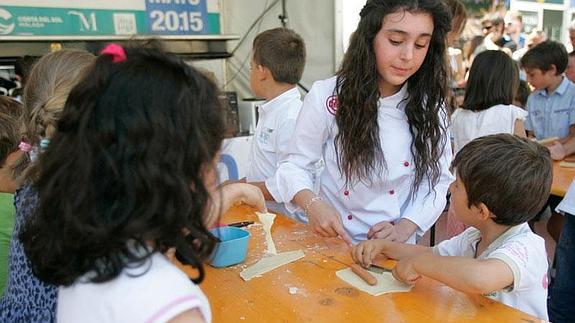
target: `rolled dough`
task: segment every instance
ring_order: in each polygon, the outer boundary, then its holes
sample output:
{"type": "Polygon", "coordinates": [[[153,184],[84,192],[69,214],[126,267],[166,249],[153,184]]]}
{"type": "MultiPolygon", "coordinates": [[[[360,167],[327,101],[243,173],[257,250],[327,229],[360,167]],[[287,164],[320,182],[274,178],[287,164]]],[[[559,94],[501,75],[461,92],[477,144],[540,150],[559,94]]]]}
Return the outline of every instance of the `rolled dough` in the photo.
{"type": "Polygon", "coordinates": [[[249,267],[243,270],[240,275],[245,281],[249,281],[254,277],[268,272],[281,266],[292,262],[297,260],[303,258],[305,255],[301,249],[296,251],[286,252],[274,255],[269,257],[263,258],[256,263],[249,267]]]}
{"type": "Polygon", "coordinates": [[[336,272],[336,276],[358,289],[374,296],[378,296],[386,293],[397,292],[407,292],[411,290],[412,286],[396,280],[390,272],[378,273],[369,271],[377,280],[377,284],[373,286],[368,284],[351,270],[351,268],[346,268],[336,272]]]}

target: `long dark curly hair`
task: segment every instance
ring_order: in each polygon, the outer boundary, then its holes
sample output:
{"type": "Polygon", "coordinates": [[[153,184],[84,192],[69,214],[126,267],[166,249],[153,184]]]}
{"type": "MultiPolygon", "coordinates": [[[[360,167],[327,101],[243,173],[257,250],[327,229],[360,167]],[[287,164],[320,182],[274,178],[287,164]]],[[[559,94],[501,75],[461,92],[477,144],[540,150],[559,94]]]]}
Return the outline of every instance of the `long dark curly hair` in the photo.
{"type": "Polygon", "coordinates": [[[370,175],[374,173],[381,177],[386,165],[379,138],[378,113],[378,101],[380,97],[378,82],[379,78],[373,45],[375,37],[382,27],[384,16],[403,10],[414,13],[429,13],[433,19],[434,28],[427,55],[418,71],[408,79],[408,96],[405,110],[413,139],[411,147],[415,166],[415,178],[411,192],[413,193],[426,177],[431,188],[438,182],[440,174],[438,162],[447,141],[444,135],[446,113],[444,108],[447,86],[448,73],[445,62],[445,37],[450,28],[450,14],[441,0],[368,0],[360,14],[361,18],[357,28],[351,38],[349,46],[337,75],[337,84],[335,93],[338,97],[338,109],[335,117],[339,131],[336,137],[335,144],[340,168],[344,174],[347,184],[363,181],[371,182],[370,175]]]}
{"type": "Polygon", "coordinates": [[[154,252],[176,247],[181,259],[199,269],[199,274],[193,281],[200,283],[204,274],[202,262],[214,249],[215,239],[206,228],[205,219],[210,195],[203,178],[219,150],[224,132],[224,125],[217,89],[211,81],[176,57],[151,48],[126,48],[127,60],[114,64],[110,55],[101,55],[87,76],[71,91],[49,147],[40,160],[40,178],[36,184],[40,201],[37,213],[26,224],[20,237],[35,274],[46,283],[68,286],[89,271],[92,282],[104,282],[116,278],[124,268],[143,265],[154,252]],[[191,246],[186,240],[195,240],[191,246]]]}

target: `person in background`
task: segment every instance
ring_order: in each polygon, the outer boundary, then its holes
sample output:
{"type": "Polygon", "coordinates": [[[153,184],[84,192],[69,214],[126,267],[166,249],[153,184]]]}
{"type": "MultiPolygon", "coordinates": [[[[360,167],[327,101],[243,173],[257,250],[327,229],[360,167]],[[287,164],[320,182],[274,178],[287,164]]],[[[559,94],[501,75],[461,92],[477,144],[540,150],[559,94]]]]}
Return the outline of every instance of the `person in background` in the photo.
{"type": "Polygon", "coordinates": [[[485,50],[503,50],[511,56],[512,52],[516,50],[517,46],[515,42],[505,33],[505,20],[496,12],[494,13],[490,13],[485,16],[481,22],[482,26],[482,32],[484,36],[484,41],[482,46],[477,47],[474,53],[476,55],[485,50]]]}
{"type": "Polygon", "coordinates": [[[515,106],[525,109],[526,104],[529,96],[531,94],[531,90],[528,83],[524,80],[520,80],[516,95],[515,96],[512,104],[515,106]]]}
{"type": "Polygon", "coordinates": [[[568,52],[575,50],[575,19],[571,21],[568,28],[569,41],[570,42],[565,45],[568,52]]]}
{"type": "Polygon", "coordinates": [[[306,53],[305,44],[302,38],[292,30],[284,28],[277,28],[262,32],[255,37],[253,44],[250,74],[250,87],[255,96],[267,100],[264,104],[258,107],[259,118],[252,143],[250,165],[247,174],[246,181],[259,187],[268,201],[267,205],[270,210],[282,213],[302,222],[308,222],[304,214],[300,212],[292,213],[287,211],[283,204],[274,202],[280,200],[275,174],[280,162],[286,158],[289,141],[293,135],[296,122],[302,103],[297,85],[302,76],[305,64],[306,53]]]}
{"type": "Polygon", "coordinates": [[[38,197],[34,184],[39,175],[36,158],[41,152],[41,146],[45,146],[56,131],[57,123],[70,90],[83,76],[89,65],[94,62],[95,56],[82,50],[62,50],[45,55],[36,63],[29,76],[23,97],[24,111],[21,120],[22,139],[24,143],[21,147],[24,152],[14,165],[14,175],[19,185],[14,197],[16,211],[13,235],[10,245],[9,266],[9,275],[5,292],[0,302],[0,321],[9,323],[14,322],[55,322],[57,287],[41,281],[33,274],[23,250],[22,243],[18,238],[25,223],[35,214],[38,203],[38,197]]]}
{"type": "Polygon", "coordinates": [[[568,55],[568,63],[565,71],[565,75],[571,82],[575,82],[575,51],[571,51],[568,55]]]}
{"type": "Polygon", "coordinates": [[[520,12],[516,11],[508,11],[506,14],[504,19],[506,28],[506,33],[512,41],[516,44],[516,48],[513,52],[522,48],[525,47],[526,36],[523,32],[523,27],[522,16],[520,12]]]}
{"type": "Polygon", "coordinates": [[[455,47],[456,43],[459,39],[465,27],[467,19],[467,15],[464,4],[457,0],[444,0],[452,16],[452,20],[451,29],[448,33],[447,38],[448,54],[452,77],[450,86],[453,89],[459,88],[464,84],[466,71],[463,64],[463,57],[462,50],[455,47]]]}
{"type": "Polygon", "coordinates": [[[45,152],[40,157],[39,167],[42,171],[36,184],[40,203],[34,221],[27,222],[20,236],[34,272],[45,282],[59,286],[57,308],[57,322],[211,322],[211,312],[206,297],[197,285],[204,277],[203,262],[214,249],[217,240],[208,230],[222,212],[237,202],[245,202],[254,206],[260,211],[266,211],[262,194],[256,186],[238,183],[228,185],[216,192],[216,168],[225,127],[217,88],[208,78],[185,63],[182,59],[153,48],[124,48],[112,43],[105,47],[86,77],[71,90],[57,129],[45,152]],[[162,253],[176,247],[176,254],[183,263],[195,267],[199,274],[191,280],[162,253]]]}
{"type": "MultiPolygon", "coordinates": [[[[537,28],[533,28],[531,32],[526,36],[525,45],[524,47],[517,50],[513,52],[512,57],[515,61],[520,62],[522,58],[528,50],[537,45],[547,40],[547,36],[543,30],[537,28]]],[[[524,76],[520,79],[526,79],[526,76],[524,76]]]]}
{"type": "Polygon", "coordinates": [[[362,242],[353,248],[352,257],[358,263],[367,267],[381,256],[398,260],[392,274],[399,280],[413,285],[421,276],[426,276],[465,293],[480,294],[544,320],[548,320],[547,306],[547,275],[548,265],[544,239],[533,233],[526,222],[540,210],[549,194],[552,180],[552,162],[548,150],[535,142],[509,134],[496,134],[477,138],[462,148],[457,154],[452,164],[457,178],[450,188],[451,202],[458,219],[470,227],[458,236],[440,243],[432,248],[424,246],[403,244],[384,240],[373,240],[362,242]]]}
{"type": "Polygon", "coordinates": [[[555,256],[555,277],[549,287],[549,295],[548,304],[549,318],[551,322],[560,323],[564,323],[571,322],[575,316],[575,307],[572,306],[573,299],[575,299],[575,280],[573,280],[573,274],[575,270],[575,180],[570,186],[564,198],[558,206],[556,210],[564,215],[564,221],[561,233],[556,247],[555,256]]]}
{"type": "Polygon", "coordinates": [[[451,129],[454,140],[454,155],[469,142],[478,137],[499,133],[506,133],[515,134],[522,137],[526,137],[524,122],[528,112],[512,104],[519,86],[518,68],[514,61],[502,51],[490,50],[481,53],[476,57],[470,71],[465,93],[465,98],[462,108],[455,111],[451,117],[451,129]]]}
{"type": "MultiPolygon", "coordinates": [[[[521,137],[526,137],[524,126],[524,121],[527,115],[526,111],[512,104],[517,91],[519,82],[517,65],[508,55],[501,51],[495,50],[489,50],[480,53],[475,59],[469,73],[463,106],[451,115],[451,130],[455,154],[473,139],[487,135],[501,133],[515,134],[521,137]]],[[[467,228],[464,223],[458,220],[458,216],[454,214],[454,210],[450,207],[447,218],[447,229],[448,237],[456,236],[467,228]]]]}
{"type": "Polygon", "coordinates": [[[18,84],[18,88],[12,94],[18,101],[22,101],[22,97],[25,86],[27,82],[28,76],[33,66],[37,60],[37,58],[32,56],[24,55],[26,56],[21,57],[17,59],[14,65],[14,72],[16,76],[16,81],[18,84]]]}
{"type": "MultiPolygon", "coordinates": [[[[558,151],[562,145],[575,137],[575,85],[563,75],[568,62],[568,56],[564,46],[556,41],[545,41],[529,50],[521,59],[521,66],[526,70],[527,80],[535,90],[528,98],[526,109],[529,114],[526,120],[525,127],[530,137],[534,137],[539,140],[555,137],[559,138],[549,147],[553,160],[558,158],[558,151]]],[[[563,217],[554,211],[561,200],[560,196],[550,195],[548,203],[552,213],[547,223],[547,229],[554,240],[558,240],[562,224],[563,217]]],[[[545,207],[533,221],[539,220],[545,211],[545,207]]]]}
{"type": "Polygon", "coordinates": [[[560,142],[564,142],[575,135],[575,85],[562,75],[568,64],[568,55],[563,45],[554,41],[545,41],[529,50],[521,60],[521,66],[526,70],[527,80],[535,90],[528,98],[526,108],[529,113],[526,122],[526,129],[530,137],[534,137],[539,140],[558,136],[560,142]]]}
{"type": "Polygon", "coordinates": [[[475,57],[480,51],[476,52],[477,48],[482,46],[484,40],[484,36],[480,35],[474,35],[471,39],[466,42],[463,49],[465,61],[465,67],[467,71],[467,74],[471,66],[475,57]]]}
{"type": "Polygon", "coordinates": [[[19,147],[20,139],[19,119],[23,111],[23,107],[18,101],[6,96],[0,96],[0,297],[2,296],[6,285],[8,270],[8,252],[14,224],[14,200],[13,195],[17,187],[14,179],[12,166],[22,153],[19,147]]]}
{"type": "Polygon", "coordinates": [[[451,25],[449,12],[442,0],[368,0],[360,13],[360,21],[336,76],[322,81],[315,82],[304,101],[289,148],[288,156],[276,173],[281,202],[296,204],[287,206],[304,211],[314,232],[324,237],[339,237],[349,244],[362,240],[377,238],[414,243],[417,234],[421,235],[434,224],[445,206],[447,190],[453,178],[449,168],[451,153],[447,128],[446,93],[449,68],[444,64],[446,56],[446,37],[451,25]],[[321,174],[319,195],[313,192],[315,165],[322,157],[326,165],[321,174]]]}

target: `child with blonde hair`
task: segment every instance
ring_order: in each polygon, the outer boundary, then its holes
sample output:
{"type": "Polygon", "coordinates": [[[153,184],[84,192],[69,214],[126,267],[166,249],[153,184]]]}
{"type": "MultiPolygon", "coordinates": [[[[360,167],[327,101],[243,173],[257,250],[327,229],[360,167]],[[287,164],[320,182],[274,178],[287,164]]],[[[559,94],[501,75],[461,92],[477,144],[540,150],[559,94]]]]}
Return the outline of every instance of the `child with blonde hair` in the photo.
{"type": "Polygon", "coordinates": [[[85,51],[75,50],[63,50],[45,55],[36,64],[31,71],[23,96],[24,110],[21,119],[23,130],[22,136],[24,141],[20,148],[25,152],[14,165],[14,174],[22,185],[15,195],[15,205],[16,211],[13,235],[10,245],[9,268],[9,276],[5,292],[0,302],[0,322],[55,322],[56,298],[57,287],[43,282],[32,273],[28,260],[24,253],[22,244],[18,237],[25,223],[36,211],[38,203],[37,190],[33,187],[39,174],[35,159],[42,150],[42,144],[45,146],[56,131],[56,125],[69,93],[72,88],[84,75],[87,68],[93,63],[95,56],[85,51]]]}

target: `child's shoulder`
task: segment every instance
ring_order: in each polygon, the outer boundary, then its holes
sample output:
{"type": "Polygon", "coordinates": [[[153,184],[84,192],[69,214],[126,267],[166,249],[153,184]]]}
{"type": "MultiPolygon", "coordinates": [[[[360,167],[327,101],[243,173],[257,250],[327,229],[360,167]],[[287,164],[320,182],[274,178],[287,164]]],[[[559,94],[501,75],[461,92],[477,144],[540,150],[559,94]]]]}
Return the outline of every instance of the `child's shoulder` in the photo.
{"type": "Polygon", "coordinates": [[[512,227],[499,238],[494,244],[491,253],[506,252],[522,259],[526,261],[533,257],[528,257],[529,254],[536,254],[540,256],[546,257],[545,242],[543,238],[533,232],[530,228],[527,223],[524,223],[519,225],[512,227]]]}
{"type": "Polygon", "coordinates": [[[312,86],[312,90],[316,88],[316,91],[329,91],[333,93],[337,83],[337,80],[338,76],[336,75],[329,78],[315,81],[312,86]]]}

